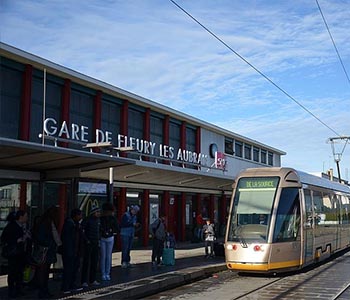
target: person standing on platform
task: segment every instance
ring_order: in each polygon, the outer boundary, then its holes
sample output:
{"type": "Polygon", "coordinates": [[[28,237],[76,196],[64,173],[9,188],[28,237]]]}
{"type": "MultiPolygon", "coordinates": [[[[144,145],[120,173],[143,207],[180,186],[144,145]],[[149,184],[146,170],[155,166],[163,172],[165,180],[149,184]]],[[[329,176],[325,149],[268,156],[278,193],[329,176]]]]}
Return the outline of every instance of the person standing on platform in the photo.
{"type": "Polygon", "coordinates": [[[130,254],[135,232],[135,227],[139,227],[139,223],[137,221],[137,213],[138,213],[140,209],[138,205],[133,205],[135,206],[131,206],[130,210],[124,213],[121,220],[120,225],[120,230],[122,249],[121,267],[123,268],[127,268],[132,266],[130,262],[131,259],[130,254]]]}
{"type": "Polygon", "coordinates": [[[8,223],[5,227],[1,236],[1,244],[8,249],[7,255],[6,259],[8,260],[8,275],[7,279],[8,285],[8,294],[9,298],[15,298],[19,296],[23,295],[23,272],[25,267],[26,261],[26,247],[27,241],[29,241],[31,237],[30,232],[27,230],[26,225],[28,218],[27,213],[22,210],[18,210],[15,214],[15,212],[10,213],[6,219],[8,223]]]}
{"type": "Polygon", "coordinates": [[[215,230],[213,222],[212,224],[209,218],[206,220],[206,224],[203,227],[203,231],[205,243],[205,257],[208,258],[213,258],[214,256],[214,248],[215,234],[215,230]],[[210,255],[209,252],[209,247],[210,249],[210,255]]]}
{"type": "Polygon", "coordinates": [[[59,221],[59,209],[55,206],[50,206],[44,213],[39,220],[34,229],[33,236],[33,243],[48,248],[45,261],[41,264],[37,266],[36,272],[39,290],[38,293],[38,297],[41,299],[47,299],[53,296],[49,291],[48,286],[49,275],[51,263],[52,264],[57,262],[57,248],[62,245],[62,243],[57,230],[59,221]]]}
{"type": "Polygon", "coordinates": [[[112,256],[115,236],[116,236],[119,230],[119,225],[117,219],[114,215],[114,207],[112,203],[106,201],[102,207],[103,212],[100,221],[101,244],[100,251],[100,259],[101,279],[104,281],[110,281],[111,279],[110,275],[112,263],[112,256]]]}
{"type": "Polygon", "coordinates": [[[150,226],[150,231],[152,235],[152,258],[151,256],[152,261],[152,265],[153,267],[160,266],[161,264],[161,259],[163,252],[165,239],[167,234],[166,229],[166,217],[167,216],[163,215],[161,217],[156,219],[150,226]]]}
{"type": "Polygon", "coordinates": [[[90,283],[93,286],[99,286],[100,284],[96,279],[96,275],[99,255],[100,237],[100,207],[93,205],[91,208],[89,216],[83,220],[82,225],[84,236],[84,249],[82,271],[82,276],[81,280],[82,284],[82,287],[88,287],[90,283]]]}
{"type": "Polygon", "coordinates": [[[203,239],[203,232],[202,228],[205,223],[201,213],[199,212],[196,217],[196,235],[198,242],[201,242],[203,239]]]}
{"type": "Polygon", "coordinates": [[[82,247],[83,235],[82,228],[80,222],[82,219],[82,211],[79,209],[73,209],[71,212],[70,217],[67,218],[64,223],[61,235],[62,243],[63,276],[62,286],[62,290],[64,294],[65,294],[82,290],[83,289],[78,287],[76,281],[80,266],[80,259],[82,252],[82,247]]]}

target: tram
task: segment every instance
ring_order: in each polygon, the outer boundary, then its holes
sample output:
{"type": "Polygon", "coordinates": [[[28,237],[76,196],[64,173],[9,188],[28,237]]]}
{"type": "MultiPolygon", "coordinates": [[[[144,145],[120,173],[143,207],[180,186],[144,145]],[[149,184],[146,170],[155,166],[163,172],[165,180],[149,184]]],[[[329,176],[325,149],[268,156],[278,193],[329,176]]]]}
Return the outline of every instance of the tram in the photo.
{"type": "Polygon", "coordinates": [[[350,187],[345,185],[289,168],[250,168],[240,173],[233,184],[233,190],[225,238],[225,256],[227,268],[241,272],[274,273],[297,270],[327,258],[333,254],[350,246],[350,187]]]}

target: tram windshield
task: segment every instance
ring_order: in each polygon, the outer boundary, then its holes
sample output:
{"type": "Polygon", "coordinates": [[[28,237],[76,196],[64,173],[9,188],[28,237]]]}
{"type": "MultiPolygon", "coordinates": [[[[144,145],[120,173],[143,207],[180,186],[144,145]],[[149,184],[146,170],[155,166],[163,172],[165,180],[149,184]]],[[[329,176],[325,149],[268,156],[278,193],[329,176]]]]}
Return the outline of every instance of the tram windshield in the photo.
{"type": "Polygon", "coordinates": [[[231,217],[231,222],[228,234],[228,241],[238,241],[244,244],[246,241],[253,242],[266,242],[267,240],[269,224],[274,200],[279,181],[279,177],[252,177],[250,178],[241,178],[238,182],[234,197],[234,205],[231,217]]]}

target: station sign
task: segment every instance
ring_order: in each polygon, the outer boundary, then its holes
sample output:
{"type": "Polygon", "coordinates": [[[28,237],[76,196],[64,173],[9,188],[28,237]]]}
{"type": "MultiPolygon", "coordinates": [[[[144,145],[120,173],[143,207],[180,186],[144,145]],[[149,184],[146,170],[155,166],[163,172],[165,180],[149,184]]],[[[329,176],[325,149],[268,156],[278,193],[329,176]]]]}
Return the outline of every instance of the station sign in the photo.
{"type": "MultiPolygon", "coordinates": [[[[120,148],[127,147],[131,147],[136,151],[141,154],[158,157],[171,160],[176,160],[181,162],[197,164],[203,166],[210,166],[209,158],[208,154],[194,152],[186,149],[178,148],[169,145],[159,144],[154,142],[125,135],[119,134],[118,133],[115,147],[120,148]]],[[[95,129],[94,140],[93,141],[89,135],[89,127],[73,123],[71,124],[65,121],[59,123],[55,118],[46,118],[44,121],[44,131],[46,135],[59,138],[63,138],[86,143],[91,143],[89,142],[97,143],[112,142],[113,138],[113,133],[107,130],[95,129]]],[[[224,158],[220,156],[220,152],[219,155],[215,160],[215,167],[219,169],[224,169],[224,158]]]]}

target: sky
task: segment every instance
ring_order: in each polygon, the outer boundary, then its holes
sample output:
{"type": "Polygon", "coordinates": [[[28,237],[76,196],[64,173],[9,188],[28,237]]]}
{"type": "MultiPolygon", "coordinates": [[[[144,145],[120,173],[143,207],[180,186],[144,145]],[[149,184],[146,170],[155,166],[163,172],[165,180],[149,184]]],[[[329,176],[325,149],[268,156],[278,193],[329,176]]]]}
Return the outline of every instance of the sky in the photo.
{"type": "MultiPolygon", "coordinates": [[[[332,167],[337,177],[337,170],[329,137],[350,136],[350,0],[217,0],[213,1],[205,0],[123,0],[74,0],[70,1],[52,0],[0,0],[0,38],[2,42],[133,93],[189,115],[286,152],[282,159],[282,165],[313,173],[325,171],[332,167]],[[182,8],[202,25],[198,24],[177,6],[182,8]],[[206,31],[203,26],[214,34],[218,39],[206,31]]],[[[340,154],[344,150],[340,160],[341,178],[350,180],[350,145],[345,145],[344,140],[336,139],[335,152],[340,154]]]]}

